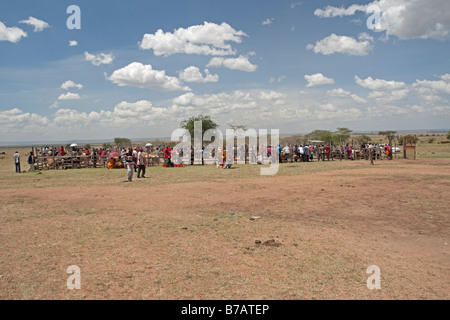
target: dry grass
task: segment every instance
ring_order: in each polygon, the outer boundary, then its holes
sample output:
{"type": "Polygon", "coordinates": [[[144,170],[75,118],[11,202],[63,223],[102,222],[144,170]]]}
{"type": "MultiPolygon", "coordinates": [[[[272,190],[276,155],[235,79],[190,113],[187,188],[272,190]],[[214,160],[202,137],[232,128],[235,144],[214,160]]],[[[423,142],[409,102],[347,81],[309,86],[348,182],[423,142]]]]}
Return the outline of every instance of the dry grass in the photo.
{"type": "Polygon", "coordinates": [[[15,174],[10,155],[0,161],[0,238],[2,245],[0,266],[0,299],[227,299],[449,299],[448,279],[450,262],[448,246],[450,197],[449,164],[446,159],[377,161],[374,168],[365,161],[341,161],[300,164],[282,164],[276,177],[259,176],[259,166],[241,165],[229,170],[198,166],[166,169],[161,167],[149,169],[148,179],[125,183],[126,170],[88,169],[15,174]],[[82,270],[82,290],[69,291],[66,286],[66,267],[77,264],[82,270]],[[382,268],[382,290],[372,291],[366,288],[367,267],[374,264],[382,268]],[[390,204],[389,211],[383,204],[387,198],[390,204]]]}

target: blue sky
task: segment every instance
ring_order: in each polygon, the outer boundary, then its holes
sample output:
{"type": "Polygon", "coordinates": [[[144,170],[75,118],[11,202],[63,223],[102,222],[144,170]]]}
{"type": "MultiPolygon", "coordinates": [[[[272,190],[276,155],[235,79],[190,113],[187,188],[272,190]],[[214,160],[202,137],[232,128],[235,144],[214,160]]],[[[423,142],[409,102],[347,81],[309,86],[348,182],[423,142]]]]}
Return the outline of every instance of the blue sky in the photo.
{"type": "Polygon", "coordinates": [[[258,129],[280,129],[280,133],[305,133],[317,129],[334,130],[338,127],[347,127],[355,131],[438,129],[448,129],[450,121],[450,2],[443,0],[421,1],[394,0],[386,1],[182,1],[18,1],[0,2],[0,142],[15,141],[109,139],[120,136],[132,138],[170,136],[182,120],[200,114],[209,114],[224,130],[232,124],[258,129]],[[81,30],[69,30],[66,22],[71,15],[66,10],[72,4],[81,9],[81,30]],[[379,30],[367,27],[367,20],[373,24],[373,11],[366,12],[370,4],[379,8],[379,30]]]}

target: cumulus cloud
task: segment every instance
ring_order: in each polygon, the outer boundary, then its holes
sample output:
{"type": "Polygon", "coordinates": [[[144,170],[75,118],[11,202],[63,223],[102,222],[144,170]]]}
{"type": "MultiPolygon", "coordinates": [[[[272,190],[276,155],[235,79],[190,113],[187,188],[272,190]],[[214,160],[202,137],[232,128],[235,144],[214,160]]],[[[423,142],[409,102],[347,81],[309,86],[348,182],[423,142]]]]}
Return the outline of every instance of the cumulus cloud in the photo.
{"type": "Polygon", "coordinates": [[[255,115],[255,108],[258,107],[258,113],[265,108],[271,108],[282,105],[286,103],[287,96],[279,92],[273,91],[255,91],[253,92],[238,90],[229,93],[225,93],[198,95],[191,93],[187,93],[173,99],[173,106],[191,107],[199,112],[207,112],[212,115],[220,115],[238,112],[240,116],[245,116],[249,119],[254,119],[255,115]]]}
{"type": "Polygon", "coordinates": [[[318,41],[314,44],[308,44],[306,48],[309,50],[313,50],[316,53],[320,53],[324,55],[330,55],[335,53],[339,53],[358,56],[364,56],[369,54],[373,49],[373,37],[365,33],[360,34],[358,40],[351,37],[345,36],[339,36],[333,33],[329,36],[323,39],[318,41]]]}
{"type": "Polygon", "coordinates": [[[74,40],[70,40],[72,41],[69,41],[69,46],[77,46],[78,44],[78,42],[74,40]]]}
{"type": "Polygon", "coordinates": [[[363,87],[368,89],[377,91],[394,90],[406,89],[407,87],[406,83],[402,82],[394,81],[389,81],[382,79],[374,79],[371,77],[365,78],[367,79],[362,79],[357,76],[355,76],[355,80],[357,84],[363,87]]]}
{"type": "Polygon", "coordinates": [[[62,84],[60,88],[65,90],[69,90],[71,88],[75,88],[82,89],[83,87],[83,85],[82,84],[78,84],[71,80],[68,80],[62,84]]]}
{"type": "Polygon", "coordinates": [[[133,62],[127,66],[113,72],[111,76],[106,78],[119,86],[127,86],[145,88],[167,91],[190,91],[190,87],[183,87],[179,79],[175,77],[167,76],[164,71],[154,70],[151,65],[147,65],[137,62],[133,62]]]}
{"type": "Polygon", "coordinates": [[[349,97],[358,103],[365,103],[368,101],[367,100],[355,94],[352,94],[352,93],[341,88],[337,88],[339,89],[335,89],[327,91],[327,95],[331,96],[332,97],[345,98],[349,98],[349,97]]]}
{"type": "Polygon", "coordinates": [[[307,87],[312,87],[317,86],[330,84],[334,84],[334,79],[325,77],[322,73],[318,73],[310,75],[305,75],[304,77],[307,82],[308,82],[307,87]]]}
{"type": "Polygon", "coordinates": [[[450,94],[450,74],[447,74],[440,76],[441,80],[434,81],[432,80],[416,80],[414,84],[413,83],[413,87],[419,90],[422,88],[430,89],[433,92],[440,92],[450,94]]]}
{"type": "Polygon", "coordinates": [[[331,6],[327,6],[326,8],[322,9],[316,9],[313,14],[321,18],[338,17],[354,15],[357,11],[364,11],[366,10],[368,6],[366,5],[352,5],[347,8],[341,7],[340,8],[331,6]]]}
{"type": "Polygon", "coordinates": [[[22,30],[22,29],[15,27],[8,27],[0,21],[0,41],[10,41],[8,42],[16,43],[20,41],[22,37],[27,37],[27,33],[22,30]]]}
{"type": "Polygon", "coordinates": [[[30,25],[34,27],[34,32],[41,32],[45,29],[49,27],[49,24],[46,22],[36,18],[30,16],[27,20],[23,20],[18,23],[21,23],[30,25]]]}
{"type": "Polygon", "coordinates": [[[105,64],[107,65],[112,63],[114,61],[114,57],[111,53],[105,54],[107,53],[101,53],[96,55],[86,52],[84,53],[85,57],[85,60],[90,62],[95,66],[99,66],[105,64]]]}
{"type": "Polygon", "coordinates": [[[35,130],[41,130],[47,126],[50,121],[47,117],[32,113],[25,112],[18,108],[14,108],[9,110],[0,110],[0,132],[7,135],[8,137],[12,137],[11,134],[14,133],[20,134],[27,133],[31,133],[35,130]]]}
{"type": "Polygon", "coordinates": [[[200,69],[194,66],[190,66],[179,73],[179,77],[181,81],[188,82],[196,82],[201,83],[212,82],[216,82],[219,80],[219,76],[216,74],[214,75],[210,74],[208,69],[204,69],[205,75],[205,77],[203,77],[202,72],[201,74],[200,69]]]}
{"type": "Polygon", "coordinates": [[[74,93],[68,92],[64,94],[61,94],[58,98],[58,100],[77,100],[81,99],[80,95],[78,93],[74,93]]]}
{"type": "Polygon", "coordinates": [[[160,29],[154,34],[145,34],[139,45],[141,49],[146,50],[153,49],[155,55],[159,56],[164,55],[166,56],[178,53],[209,55],[221,56],[226,55],[234,55],[235,53],[229,42],[242,43],[242,37],[247,36],[243,31],[237,31],[225,22],[219,25],[214,23],[204,22],[204,25],[197,25],[186,28],[181,28],[177,29],[172,33],[164,31],[160,29]]]}
{"type": "Polygon", "coordinates": [[[450,2],[446,0],[412,1],[397,0],[382,0],[375,1],[366,5],[359,5],[353,4],[347,8],[328,6],[324,9],[318,9],[313,13],[317,16],[326,18],[348,16],[354,15],[357,11],[365,12],[369,6],[374,5],[378,6],[381,12],[380,25],[382,29],[378,31],[386,31],[386,36],[396,36],[401,39],[412,39],[419,38],[426,39],[430,38],[438,40],[445,40],[449,38],[450,34],[450,2]]]}
{"type": "Polygon", "coordinates": [[[216,57],[212,58],[206,67],[225,67],[232,70],[238,70],[248,72],[255,72],[258,66],[253,64],[249,61],[247,57],[241,55],[237,58],[230,58],[216,57]]]}

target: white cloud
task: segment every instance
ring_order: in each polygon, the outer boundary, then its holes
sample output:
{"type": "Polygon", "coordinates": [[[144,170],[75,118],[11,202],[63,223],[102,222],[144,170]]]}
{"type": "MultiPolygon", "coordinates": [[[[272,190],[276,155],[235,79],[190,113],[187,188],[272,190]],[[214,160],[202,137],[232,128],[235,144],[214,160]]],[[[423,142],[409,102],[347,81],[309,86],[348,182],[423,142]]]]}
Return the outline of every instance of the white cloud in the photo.
{"type": "Polygon", "coordinates": [[[367,110],[367,115],[370,117],[378,117],[383,118],[387,117],[389,118],[394,116],[403,115],[407,115],[409,111],[405,108],[394,105],[378,105],[375,107],[368,107],[367,110]]]}
{"type": "Polygon", "coordinates": [[[328,90],[327,93],[329,95],[333,97],[347,97],[351,95],[351,92],[345,90],[341,88],[337,88],[339,89],[328,90]]]}
{"type": "Polygon", "coordinates": [[[291,3],[290,8],[293,9],[297,7],[297,6],[301,6],[302,4],[302,2],[294,2],[296,3],[291,3]]]}
{"type": "Polygon", "coordinates": [[[418,90],[421,88],[430,89],[431,91],[429,92],[441,92],[445,93],[450,94],[450,74],[446,74],[441,76],[441,80],[436,81],[424,80],[416,80],[416,82],[412,86],[418,90]]]}
{"type": "Polygon", "coordinates": [[[78,44],[78,42],[74,40],[70,40],[72,41],[69,41],[69,46],[77,46],[78,44]]]}
{"type": "Polygon", "coordinates": [[[113,60],[114,62],[114,57],[111,53],[105,54],[107,53],[101,53],[96,55],[86,52],[84,53],[85,57],[85,60],[90,62],[95,66],[99,66],[105,64],[112,64],[113,60]]]}
{"type": "Polygon", "coordinates": [[[307,82],[308,82],[307,87],[312,87],[317,86],[330,84],[334,84],[334,79],[325,77],[322,73],[318,73],[310,75],[305,75],[304,77],[307,82]]]}
{"type": "Polygon", "coordinates": [[[219,80],[219,76],[216,74],[214,75],[210,74],[208,69],[204,70],[205,74],[204,78],[198,67],[192,66],[190,66],[179,73],[179,77],[181,81],[188,82],[196,82],[201,83],[212,82],[216,82],[219,80]]]}
{"type": "Polygon", "coordinates": [[[27,33],[22,30],[22,29],[15,27],[6,27],[0,20],[0,41],[10,41],[8,42],[16,43],[20,41],[22,37],[27,37],[27,33]]]}
{"type": "Polygon", "coordinates": [[[22,23],[30,25],[34,27],[34,32],[42,32],[44,29],[49,27],[49,24],[46,22],[36,18],[30,16],[27,20],[23,20],[18,23],[22,23]]]}
{"type": "Polygon", "coordinates": [[[358,103],[367,103],[367,100],[355,94],[352,94],[350,95],[353,100],[358,103]]]}
{"type": "Polygon", "coordinates": [[[258,107],[258,117],[264,108],[273,109],[274,107],[286,104],[287,95],[279,92],[259,90],[253,92],[247,91],[237,90],[230,93],[207,94],[203,95],[196,95],[193,93],[187,93],[173,99],[173,106],[191,107],[199,113],[206,112],[212,116],[229,115],[238,112],[239,116],[241,120],[255,120],[255,108],[258,107]]]}
{"type": "Polygon", "coordinates": [[[385,91],[372,91],[368,96],[369,99],[376,99],[377,102],[381,103],[385,103],[404,100],[408,97],[409,89],[405,88],[407,89],[393,90],[388,89],[385,91]]]}
{"type": "Polygon", "coordinates": [[[270,18],[266,19],[266,20],[262,22],[262,25],[271,25],[273,23],[274,19],[275,18],[270,18]]]}
{"type": "Polygon", "coordinates": [[[373,49],[373,44],[372,46],[373,38],[366,33],[362,33],[359,37],[359,41],[351,37],[345,36],[339,36],[333,33],[329,36],[319,41],[317,41],[315,45],[309,43],[306,48],[309,50],[313,50],[316,53],[320,53],[324,55],[330,55],[335,53],[339,53],[351,55],[362,56],[368,55],[373,49]]]}
{"type": "Polygon", "coordinates": [[[119,86],[127,86],[145,88],[167,91],[190,91],[190,87],[182,87],[179,79],[175,77],[167,76],[164,71],[154,70],[151,65],[144,65],[138,62],[133,62],[127,66],[113,72],[111,76],[106,78],[119,86]]]}
{"type": "Polygon", "coordinates": [[[345,98],[349,98],[349,97],[358,103],[365,103],[368,101],[367,100],[355,94],[352,94],[352,93],[341,88],[337,88],[339,89],[328,90],[326,94],[332,97],[345,98]]]}
{"type": "Polygon", "coordinates": [[[214,23],[204,22],[204,24],[192,26],[186,29],[182,28],[177,29],[172,33],[164,31],[160,29],[154,34],[145,34],[139,45],[141,49],[148,50],[152,48],[156,56],[164,55],[166,56],[179,53],[222,56],[225,55],[233,55],[236,53],[228,42],[241,43],[242,37],[247,36],[243,31],[237,31],[225,22],[219,25],[214,23]]]}
{"type": "Polygon", "coordinates": [[[58,98],[58,100],[76,100],[81,99],[80,95],[78,93],[74,93],[68,92],[65,94],[61,94],[58,98]]]}
{"type": "Polygon", "coordinates": [[[24,112],[18,108],[13,109],[0,111],[0,132],[10,137],[12,133],[18,134],[22,134],[26,133],[31,134],[35,130],[41,130],[46,127],[49,122],[48,118],[46,117],[31,113],[24,112]]]}
{"type": "Polygon", "coordinates": [[[358,11],[364,11],[366,10],[368,6],[366,5],[352,5],[347,8],[340,7],[340,8],[335,7],[331,6],[328,6],[324,9],[317,9],[314,11],[314,15],[323,18],[348,16],[353,15],[358,11]]]}
{"type": "Polygon", "coordinates": [[[242,55],[237,58],[228,58],[216,57],[212,58],[206,67],[224,67],[228,68],[232,70],[238,70],[248,72],[252,72],[256,71],[257,67],[257,65],[255,65],[249,62],[248,57],[242,56],[242,55]]]}
{"type": "Polygon", "coordinates": [[[395,90],[406,89],[407,85],[403,82],[392,81],[388,81],[381,79],[374,79],[371,77],[369,77],[365,79],[361,79],[357,76],[355,76],[355,80],[357,84],[365,88],[376,91],[395,90]]]}
{"type": "Polygon", "coordinates": [[[348,16],[353,15],[358,11],[366,12],[367,8],[372,5],[379,6],[381,13],[381,20],[380,18],[381,31],[386,31],[386,36],[394,35],[401,39],[412,39],[419,38],[426,39],[430,38],[438,40],[444,40],[449,38],[450,34],[450,2],[447,0],[410,1],[399,0],[382,0],[375,1],[366,5],[352,5],[347,8],[340,8],[329,6],[324,9],[317,9],[314,14],[320,17],[327,17],[348,16]]]}
{"type": "Polygon", "coordinates": [[[83,85],[82,84],[78,84],[73,81],[69,80],[68,80],[61,85],[61,89],[68,90],[71,88],[75,88],[82,89],[83,87],[83,85]]]}

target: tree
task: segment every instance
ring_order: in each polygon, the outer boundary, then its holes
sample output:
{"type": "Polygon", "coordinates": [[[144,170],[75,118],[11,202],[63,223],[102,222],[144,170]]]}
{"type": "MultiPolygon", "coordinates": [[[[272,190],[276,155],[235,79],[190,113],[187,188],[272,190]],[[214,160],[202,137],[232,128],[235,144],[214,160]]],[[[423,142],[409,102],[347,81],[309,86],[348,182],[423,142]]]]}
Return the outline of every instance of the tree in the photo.
{"type": "Polygon", "coordinates": [[[202,139],[204,134],[207,130],[213,129],[212,130],[216,129],[220,126],[219,125],[213,121],[209,115],[204,115],[200,114],[200,115],[192,117],[188,119],[181,122],[180,127],[186,129],[190,133],[192,141],[194,138],[194,126],[196,121],[200,121],[202,124],[202,139]]]}
{"type": "Polygon", "coordinates": [[[305,137],[309,140],[317,140],[325,142],[323,143],[328,143],[333,145],[337,143],[338,141],[338,135],[330,131],[326,130],[314,130],[314,131],[310,133],[305,137]]]}
{"type": "Polygon", "coordinates": [[[119,148],[127,147],[131,147],[131,140],[127,138],[115,138],[114,141],[115,145],[119,148]]]}
{"type": "Polygon", "coordinates": [[[351,136],[351,132],[353,131],[347,128],[337,128],[337,130],[335,133],[336,136],[340,146],[345,145],[345,144],[351,136]]]}
{"type": "Polygon", "coordinates": [[[385,136],[389,141],[389,145],[392,145],[392,142],[395,137],[395,136],[397,132],[395,131],[380,131],[378,134],[382,136],[385,136]]]}
{"type": "Polygon", "coordinates": [[[447,135],[447,139],[449,139],[450,141],[450,130],[449,130],[447,135]]]}
{"type": "Polygon", "coordinates": [[[365,135],[361,135],[361,136],[356,137],[356,142],[360,144],[366,144],[370,142],[371,142],[371,138],[369,136],[365,135]]]}
{"type": "Polygon", "coordinates": [[[108,149],[112,148],[112,144],[110,143],[103,143],[102,145],[103,149],[108,149]]]}

